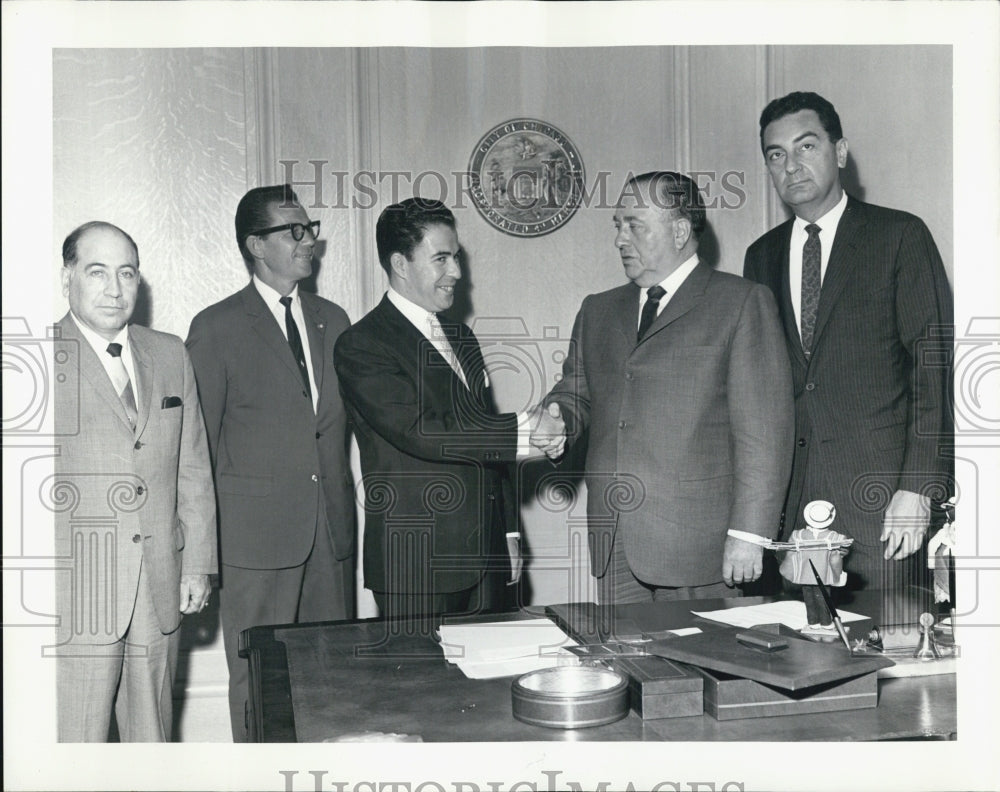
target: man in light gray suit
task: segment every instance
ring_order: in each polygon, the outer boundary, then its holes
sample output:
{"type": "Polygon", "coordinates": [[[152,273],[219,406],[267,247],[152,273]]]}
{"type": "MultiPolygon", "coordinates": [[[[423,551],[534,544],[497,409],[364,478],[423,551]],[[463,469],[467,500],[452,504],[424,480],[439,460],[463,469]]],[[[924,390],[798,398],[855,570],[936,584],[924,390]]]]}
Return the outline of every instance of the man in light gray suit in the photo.
{"type": "MultiPolygon", "coordinates": [[[[589,433],[586,471],[591,565],[603,604],[724,596],[738,593],[734,586],[757,579],[762,571],[762,550],[756,539],[773,537],[778,530],[790,460],[793,424],[789,366],[773,296],[764,288],[731,274],[717,272],[698,260],[698,239],[705,226],[705,208],[697,188],[690,178],[673,172],[652,172],[627,182],[615,214],[616,243],[629,284],[585,298],[574,324],[571,350],[564,363],[563,378],[545,399],[560,404],[571,438],[589,433]]],[[[545,450],[558,454],[558,442],[545,450]]]]}
{"type": "Polygon", "coordinates": [[[71,309],[57,325],[55,427],[61,439],[50,496],[56,512],[56,553],[60,561],[56,586],[59,639],[57,649],[58,738],[63,742],[107,741],[113,702],[119,734],[123,741],[168,741],[171,727],[171,690],[175,670],[181,617],[204,608],[211,591],[209,576],[217,571],[215,507],[207,443],[191,364],[180,338],[128,323],[136,303],[139,281],[139,258],[135,243],[124,231],[106,222],[90,222],[72,231],[63,244],[62,287],[71,309]]]}

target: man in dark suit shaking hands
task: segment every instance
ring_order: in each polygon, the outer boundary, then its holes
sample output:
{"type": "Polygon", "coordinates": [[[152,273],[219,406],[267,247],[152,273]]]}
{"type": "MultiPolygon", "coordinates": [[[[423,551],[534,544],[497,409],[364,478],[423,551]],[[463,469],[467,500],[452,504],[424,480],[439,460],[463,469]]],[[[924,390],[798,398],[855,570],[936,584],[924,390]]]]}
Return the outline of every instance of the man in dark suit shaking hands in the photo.
{"type": "Polygon", "coordinates": [[[336,365],[360,449],[366,511],[364,535],[364,579],[384,617],[414,620],[436,615],[492,609],[501,603],[505,581],[519,577],[520,558],[517,535],[506,536],[514,505],[504,494],[505,465],[531,453],[531,431],[538,443],[543,432],[556,444],[563,431],[563,419],[537,407],[525,414],[495,414],[488,377],[479,344],[468,325],[438,315],[451,307],[461,271],[454,215],[441,202],[412,198],[385,208],[375,227],[379,259],[389,278],[389,289],[379,304],[338,339],[336,365]]]}
{"type": "Polygon", "coordinates": [[[563,378],[545,400],[560,404],[572,438],[588,431],[586,470],[591,565],[604,604],[736,595],[738,585],[756,580],[762,574],[762,549],[757,542],[777,534],[792,441],[790,377],[774,300],[766,289],[733,275],[716,271],[698,260],[698,243],[707,221],[699,189],[689,177],[671,172],[650,172],[627,182],[614,215],[616,245],[628,284],[585,298],[575,321],[571,349],[564,363],[563,378]]]}
{"type": "Polygon", "coordinates": [[[345,312],[334,303],[298,289],[299,282],[311,275],[319,221],[311,221],[289,185],[253,188],[241,199],[235,215],[236,241],[253,278],[245,288],[195,316],[186,342],[195,368],[215,474],[219,512],[222,571],[220,601],[225,646],[230,675],[229,688],[233,736],[236,741],[246,740],[247,661],[238,656],[239,632],[255,625],[353,618],[354,499],[346,453],[346,417],[333,364],[333,343],[350,322],[345,312]]]}
{"type": "Polygon", "coordinates": [[[776,191],[796,216],[759,238],[746,252],[744,276],[768,286],[778,301],[794,382],[796,431],[794,463],[785,506],[785,531],[803,527],[803,507],[814,498],[833,502],[837,510],[836,530],[856,539],[845,562],[850,587],[894,588],[915,571],[899,561],[921,549],[929,523],[931,499],[948,497],[951,463],[943,452],[950,443],[952,424],[949,398],[953,303],[940,256],[925,223],[911,214],[866,204],[844,193],[839,172],[847,164],[848,148],[837,112],[829,102],[815,93],[796,92],[770,102],[759,119],[761,148],[776,191]]]}

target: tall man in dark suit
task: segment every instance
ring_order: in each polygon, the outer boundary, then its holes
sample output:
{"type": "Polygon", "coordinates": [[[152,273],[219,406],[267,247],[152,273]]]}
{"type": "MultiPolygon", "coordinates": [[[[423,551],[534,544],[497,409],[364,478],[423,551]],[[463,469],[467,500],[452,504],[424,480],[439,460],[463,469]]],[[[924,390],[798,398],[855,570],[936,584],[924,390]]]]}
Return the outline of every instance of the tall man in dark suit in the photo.
{"type": "Polygon", "coordinates": [[[247,662],[238,657],[238,633],[254,625],[353,618],[354,499],[346,451],[346,417],[333,364],[333,343],[350,322],[344,310],[331,302],[298,289],[298,282],[310,276],[319,221],[311,221],[288,185],[252,189],[239,201],[235,221],[237,244],[253,276],[249,285],[198,314],[191,323],[187,344],[194,366],[211,449],[219,508],[221,565],[221,613],[229,671],[230,704],[234,741],[246,740],[247,662]]]}
{"type": "Polygon", "coordinates": [[[608,604],[666,599],[723,596],[737,593],[733,586],[758,579],[762,570],[762,548],[754,540],[776,535],[792,439],[790,377],[774,300],[767,290],[733,275],[717,272],[699,261],[696,249],[707,218],[701,196],[691,178],[672,172],[652,172],[628,181],[615,211],[616,243],[629,284],[585,298],[576,319],[562,378],[545,401],[560,403],[571,437],[589,432],[586,469],[591,566],[599,581],[601,602],[608,604]]]}
{"type": "Polygon", "coordinates": [[[171,732],[172,698],[181,617],[204,608],[210,593],[209,575],[216,572],[215,506],[207,446],[191,363],[179,338],[128,323],[135,307],[139,283],[139,255],[133,239],[115,225],[98,221],[79,226],[63,242],[62,287],[71,309],[57,325],[57,375],[55,381],[55,427],[60,439],[51,494],[56,510],[56,554],[61,560],[56,589],[60,636],[57,651],[58,739],[66,742],[107,741],[113,704],[120,738],[124,741],[169,741],[171,732]]]}
{"type": "Polygon", "coordinates": [[[893,588],[916,570],[898,562],[921,548],[929,521],[931,497],[946,497],[952,465],[942,451],[950,441],[952,422],[949,399],[952,299],[940,257],[925,223],[911,214],[866,204],[847,195],[840,185],[840,171],[847,163],[848,149],[835,108],[815,93],[796,92],[770,102],[759,119],[761,146],[776,191],[796,216],[759,238],[746,252],[744,276],[770,287],[778,302],[794,382],[796,434],[793,468],[785,506],[785,531],[803,527],[803,507],[814,498],[833,502],[837,510],[835,529],[856,539],[845,562],[852,587],[893,588]]]}
{"type": "Polygon", "coordinates": [[[514,504],[504,496],[505,465],[531,452],[530,432],[562,435],[562,420],[537,407],[528,414],[496,414],[481,350],[469,326],[437,315],[451,307],[460,276],[459,245],[453,214],[441,202],[412,198],[384,209],[375,228],[379,258],[389,277],[389,290],[380,303],[337,340],[335,362],[360,448],[365,494],[364,575],[383,617],[412,619],[429,615],[490,609],[500,603],[505,579],[517,579],[520,563],[517,535],[505,537],[514,504]]]}

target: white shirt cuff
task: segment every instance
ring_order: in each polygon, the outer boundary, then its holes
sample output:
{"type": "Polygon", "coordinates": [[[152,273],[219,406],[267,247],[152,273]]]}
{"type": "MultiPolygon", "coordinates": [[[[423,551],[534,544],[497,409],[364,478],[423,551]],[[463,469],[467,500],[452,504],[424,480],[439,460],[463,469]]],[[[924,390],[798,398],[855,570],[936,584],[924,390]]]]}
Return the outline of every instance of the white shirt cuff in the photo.
{"type": "Polygon", "coordinates": [[[772,540],[767,537],[739,530],[730,529],[726,532],[730,536],[747,542],[765,547],[770,544],[772,540]]]}
{"type": "Polygon", "coordinates": [[[531,454],[530,435],[530,421],[528,412],[517,413],[517,423],[518,435],[517,450],[516,454],[517,458],[527,457],[531,454]]]}

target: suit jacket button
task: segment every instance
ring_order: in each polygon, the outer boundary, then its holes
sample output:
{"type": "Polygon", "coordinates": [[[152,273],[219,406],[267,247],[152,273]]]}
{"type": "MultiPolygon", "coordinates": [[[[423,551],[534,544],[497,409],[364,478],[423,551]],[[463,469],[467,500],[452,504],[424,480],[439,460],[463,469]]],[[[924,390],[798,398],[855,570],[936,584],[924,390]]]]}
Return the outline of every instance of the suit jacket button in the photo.
{"type": "Polygon", "coordinates": [[[311,477],[312,481],[314,482],[318,482],[318,476],[315,474],[314,473],[311,477]]]}
{"type": "Polygon", "coordinates": [[[815,387],[816,387],[814,383],[811,382],[806,384],[805,388],[807,391],[811,391],[815,389],[815,387]]]}
{"type": "Polygon", "coordinates": [[[139,534],[135,534],[132,538],[133,543],[140,543],[141,541],[141,537],[139,534]]]}
{"type": "Polygon", "coordinates": [[[619,428],[624,429],[625,429],[627,425],[625,421],[620,421],[619,424],[619,428]]]}
{"type": "Polygon", "coordinates": [[[141,449],[142,445],[144,444],[140,441],[136,441],[134,445],[134,449],[137,450],[141,449]]]}
{"type": "Polygon", "coordinates": [[[304,390],[303,389],[302,394],[303,396],[307,398],[309,398],[309,394],[304,390]]]}
{"type": "Polygon", "coordinates": [[[800,447],[805,447],[807,443],[806,439],[804,438],[799,438],[796,444],[800,447]]]}
{"type": "Polygon", "coordinates": [[[136,491],[138,495],[142,495],[145,491],[145,488],[141,485],[140,485],[136,487],[136,491]]]}
{"type": "Polygon", "coordinates": [[[631,372],[627,372],[625,376],[626,380],[630,381],[633,379],[633,375],[631,372]]]}
{"type": "Polygon", "coordinates": [[[322,433],[318,432],[315,433],[315,438],[318,439],[320,439],[322,435],[322,433]]]}

